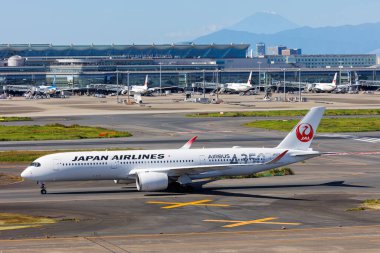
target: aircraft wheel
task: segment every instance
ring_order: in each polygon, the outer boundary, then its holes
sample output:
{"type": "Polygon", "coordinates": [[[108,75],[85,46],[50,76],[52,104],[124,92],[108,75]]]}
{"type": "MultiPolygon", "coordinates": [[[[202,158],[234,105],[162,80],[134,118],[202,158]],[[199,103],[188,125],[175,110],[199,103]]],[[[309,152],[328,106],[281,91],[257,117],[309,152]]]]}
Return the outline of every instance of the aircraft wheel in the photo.
{"type": "Polygon", "coordinates": [[[41,189],[41,191],[40,191],[42,195],[45,195],[47,193],[46,189],[41,189]]]}

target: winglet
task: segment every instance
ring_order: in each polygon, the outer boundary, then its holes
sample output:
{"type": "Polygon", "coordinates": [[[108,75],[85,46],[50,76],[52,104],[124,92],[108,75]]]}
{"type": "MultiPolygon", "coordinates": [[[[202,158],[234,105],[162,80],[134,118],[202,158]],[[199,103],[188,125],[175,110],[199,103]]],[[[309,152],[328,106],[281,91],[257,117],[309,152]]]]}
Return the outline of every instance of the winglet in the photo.
{"type": "Polygon", "coordinates": [[[288,151],[289,150],[286,150],[280,154],[272,160],[266,163],[267,164],[272,164],[277,162],[285,156],[288,151]]]}
{"type": "Polygon", "coordinates": [[[197,138],[197,136],[195,136],[193,137],[180,148],[181,149],[190,149],[190,148],[193,143],[197,138]]]}

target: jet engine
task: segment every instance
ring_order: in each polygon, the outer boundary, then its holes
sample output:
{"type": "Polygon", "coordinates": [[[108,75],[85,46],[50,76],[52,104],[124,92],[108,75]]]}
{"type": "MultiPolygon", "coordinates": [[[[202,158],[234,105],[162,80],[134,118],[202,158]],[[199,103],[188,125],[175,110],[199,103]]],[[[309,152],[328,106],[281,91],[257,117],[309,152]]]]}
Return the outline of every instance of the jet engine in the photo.
{"type": "Polygon", "coordinates": [[[166,173],[158,172],[142,172],[137,174],[136,178],[136,182],[137,190],[140,191],[158,191],[167,189],[169,180],[167,175],[166,173]]]}

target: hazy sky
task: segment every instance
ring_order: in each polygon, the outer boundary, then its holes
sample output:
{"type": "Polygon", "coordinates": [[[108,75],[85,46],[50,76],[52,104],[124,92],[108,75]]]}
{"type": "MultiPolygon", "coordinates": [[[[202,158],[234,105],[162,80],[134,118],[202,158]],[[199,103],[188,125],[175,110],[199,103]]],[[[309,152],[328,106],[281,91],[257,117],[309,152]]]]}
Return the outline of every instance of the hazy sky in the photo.
{"type": "Polygon", "coordinates": [[[245,17],[260,11],[275,12],[299,25],[316,27],[323,26],[334,26],[346,24],[356,24],[370,22],[380,22],[380,0],[374,0],[215,0],[194,0],[188,1],[174,0],[62,0],[0,0],[1,12],[0,43],[26,43],[81,44],[132,44],[169,43],[183,41],[189,41],[200,36],[233,24],[245,17]]]}

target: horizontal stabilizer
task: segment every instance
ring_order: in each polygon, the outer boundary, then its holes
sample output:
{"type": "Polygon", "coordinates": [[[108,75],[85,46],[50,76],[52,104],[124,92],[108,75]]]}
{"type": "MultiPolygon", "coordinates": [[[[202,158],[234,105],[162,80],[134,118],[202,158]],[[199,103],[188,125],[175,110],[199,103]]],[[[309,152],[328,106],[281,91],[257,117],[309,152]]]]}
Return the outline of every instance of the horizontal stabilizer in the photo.
{"type": "Polygon", "coordinates": [[[287,150],[283,152],[276,157],[272,160],[264,164],[272,164],[277,162],[283,158],[286,154],[288,151],[289,150],[287,150]]]}

